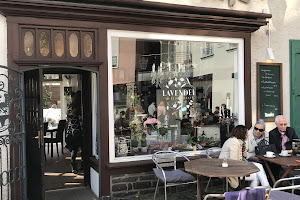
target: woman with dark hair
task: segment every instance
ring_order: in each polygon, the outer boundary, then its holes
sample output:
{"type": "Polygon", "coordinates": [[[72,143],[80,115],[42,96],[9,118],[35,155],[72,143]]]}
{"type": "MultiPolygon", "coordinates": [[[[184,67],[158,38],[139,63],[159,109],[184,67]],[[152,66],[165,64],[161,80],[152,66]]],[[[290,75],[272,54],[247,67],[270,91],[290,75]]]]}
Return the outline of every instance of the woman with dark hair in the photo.
{"type": "MultiPolygon", "coordinates": [[[[82,144],[83,138],[82,124],[81,103],[81,91],[77,91],[76,93],[71,95],[72,101],[70,105],[68,106],[67,115],[68,128],[67,131],[67,138],[70,138],[65,142],[67,142],[67,146],[66,147],[70,150],[71,154],[71,166],[73,174],[78,172],[78,170],[76,162],[76,158],[78,150],[81,148],[81,159],[83,160],[82,144]]],[[[81,162],[81,168],[83,168],[83,162],[81,162]]]]}
{"type": "MultiPolygon", "coordinates": [[[[229,139],[227,139],[222,148],[221,152],[219,156],[220,159],[229,159],[238,160],[242,161],[244,156],[245,157],[247,156],[247,154],[244,141],[247,140],[249,135],[246,127],[242,125],[238,125],[232,130],[231,135],[229,139]]],[[[251,181],[250,187],[254,187],[259,185],[261,183],[262,186],[270,186],[266,175],[262,165],[258,163],[252,162],[261,170],[258,172],[250,175],[250,177],[246,177],[245,180],[247,181],[251,181]]],[[[232,177],[228,179],[230,184],[233,188],[237,188],[239,185],[238,177],[232,177]]]]}

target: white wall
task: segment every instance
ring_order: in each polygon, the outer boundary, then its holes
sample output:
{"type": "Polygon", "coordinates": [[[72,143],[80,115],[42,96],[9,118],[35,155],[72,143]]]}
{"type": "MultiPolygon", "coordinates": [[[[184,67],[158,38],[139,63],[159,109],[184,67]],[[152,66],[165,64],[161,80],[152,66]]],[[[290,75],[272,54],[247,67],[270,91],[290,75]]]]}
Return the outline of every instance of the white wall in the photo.
{"type": "Polygon", "coordinates": [[[2,65],[6,66],[7,64],[7,28],[6,17],[2,15],[0,15],[0,46],[0,65],[2,65]]]}
{"type": "MultiPolygon", "coordinates": [[[[289,124],[290,118],[290,84],[289,41],[291,39],[300,39],[300,25],[299,21],[300,13],[300,1],[294,0],[250,0],[249,3],[244,3],[238,0],[235,0],[234,6],[230,7],[228,5],[228,0],[190,0],[186,1],[178,0],[146,0],[148,1],[169,3],[182,4],[194,6],[219,8],[233,10],[240,10],[254,12],[262,12],[262,9],[267,9],[268,12],[272,14],[272,19],[270,20],[271,36],[271,47],[273,50],[275,58],[272,62],[277,63],[282,63],[283,93],[283,115],[287,117],[289,124]]],[[[251,51],[251,73],[252,119],[253,125],[257,120],[256,85],[256,62],[265,62],[267,59],[267,54],[266,49],[268,46],[268,37],[265,33],[269,26],[264,26],[252,34],[251,43],[252,48],[251,51]]],[[[276,125],[272,122],[267,123],[266,130],[272,130],[276,125]]]]}
{"type": "MultiPolygon", "coordinates": [[[[7,65],[7,26],[6,19],[4,16],[0,15],[0,65],[8,66],[7,65]]],[[[0,146],[0,150],[3,155],[8,155],[9,157],[4,156],[4,159],[1,159],[0,163],[1,169],[0,173],[1,173],[10,169],[10,164],[8,164],[10,159],[10,150],[9,145],[7,149],[3,144],[1,148],[0,146]]],[[[7,199],[11,192],[8,186],[1,186],[3,193],[1,196],[5,199],[7,199]]],[[[3,75],[1,77],[0,75],[0,80],[5,82],[5,86],[3,89],[7,91],[8,89],[7,83],[7,79],[6,77],[5,79],[3,75]]],[[[7,75],[7,69],[0,68],[0,74],[3,74],[7,75]]],[[[5,97],[4,98],[3,92],[0,92],[0,102],[3,102],[5,97]]],[[[1,124],[2,128],[6,125],[7,127],[9,123],[8,120],[5,120],[4,124],[1,124]]],[[[1,132],[0,135],[6,135],[9,133],[7,129],[6,130],[1,132]]],[[[7,182],[7,177],[5,177],[3,181],[3,182],[7,182]]],[[[0,112],[0,115],[6,115],[2,112],[0,112]]]]}

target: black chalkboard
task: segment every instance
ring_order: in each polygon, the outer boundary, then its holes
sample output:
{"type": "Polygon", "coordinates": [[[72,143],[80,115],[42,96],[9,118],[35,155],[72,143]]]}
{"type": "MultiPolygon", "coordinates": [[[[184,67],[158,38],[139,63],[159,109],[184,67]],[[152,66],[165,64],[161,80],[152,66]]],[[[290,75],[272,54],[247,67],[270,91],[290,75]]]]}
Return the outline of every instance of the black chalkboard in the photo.
{"type": "Polygon", "coordinates": [[[263,119],[268,122],[274,121],[276,116],[282,114],[282,70],[282,63],[257,63],[257,119],[263,119]]]}

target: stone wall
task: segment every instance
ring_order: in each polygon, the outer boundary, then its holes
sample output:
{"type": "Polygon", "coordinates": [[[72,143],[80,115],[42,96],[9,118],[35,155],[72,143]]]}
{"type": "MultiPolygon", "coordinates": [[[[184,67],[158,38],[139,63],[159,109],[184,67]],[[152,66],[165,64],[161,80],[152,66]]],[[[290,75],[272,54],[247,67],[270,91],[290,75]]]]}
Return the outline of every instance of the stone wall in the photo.
{"type": "MultiPolygon", "coordinates": [[[[112,199],[116,200],[135,199],[153,199],[156,185],[157,179],[153,172],[149,172],[139,173],[133,174],[129,174],[114,176],[111,177],[111,189],[112,199]]],[[[192,184],[188,185],[184,185],[175,187],[168,188],[168,195],[169,199],[173,199],[172,196],[192,196],[195,200],[196,190],[196,184],[192,184]]],[[[158,199],[162,198],[164,194],[164,188],[162,182],[160,182],[159,185],[158,199]]],[[[186,198],[178,198],[181,199],[188,199],[186,198]]]]}
{"type": "MultiPolygon", "coordinates": [[[[111,199],[116,200],[139,199],[148,200],[153,199],[156,185],[157,179],[153,172],[149,172],[140,173],[132,174],[128,174],[115,176],[111,176],[111,199]]],[[[182,185],[174,187],[167,188],[168,199],[183,199],[187,200],[192,199],[196,199],[197,191],[197,184],[190,184],[188,185],[182,185]]],[[[215,192],[219,191],[223,192],[223,179],[213,178],[209,185],[209,192],[215,192]]],[[[161,181],[159,184],[159,191],[156,199],[164,199],[164,189],[163,184],[161,181]]],[[[208,180],[207,178],[204,185],[206,186],[208,180]]]]}

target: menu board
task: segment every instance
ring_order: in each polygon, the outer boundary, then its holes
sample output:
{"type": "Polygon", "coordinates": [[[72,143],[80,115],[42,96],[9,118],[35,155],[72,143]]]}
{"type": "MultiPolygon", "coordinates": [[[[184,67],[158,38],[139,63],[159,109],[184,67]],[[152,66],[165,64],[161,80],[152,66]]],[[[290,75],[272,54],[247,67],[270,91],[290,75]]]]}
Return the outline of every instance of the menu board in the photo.
{"type": "Polygon", "coordinates": [[[257,63],[257,119],[263,119],[268,122],[274,121],[276,116],[282,114],[282,75],[281,77],[282,63],[257,63]]]}

